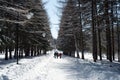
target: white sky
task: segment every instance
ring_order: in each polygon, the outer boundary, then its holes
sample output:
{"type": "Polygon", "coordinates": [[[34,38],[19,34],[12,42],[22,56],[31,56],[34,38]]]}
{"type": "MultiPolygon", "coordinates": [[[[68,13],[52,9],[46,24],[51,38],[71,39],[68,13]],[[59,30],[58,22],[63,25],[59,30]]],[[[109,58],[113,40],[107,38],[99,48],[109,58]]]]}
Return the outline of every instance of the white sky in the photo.
{"type": "Polygon", "coordinates": [[[51,24],[50,25],[51,31],[53,38],[57,38],[58,36],[59,24],[58,26],[59,22],[59,17],[56,15],[59,13],[58,10],[56,6],[58,6],[57,0],[43,0],[43,2],[47,2],[46,1],[49,3],[45,4],[45,7],[47,11],[50,21],[51,24]]]}

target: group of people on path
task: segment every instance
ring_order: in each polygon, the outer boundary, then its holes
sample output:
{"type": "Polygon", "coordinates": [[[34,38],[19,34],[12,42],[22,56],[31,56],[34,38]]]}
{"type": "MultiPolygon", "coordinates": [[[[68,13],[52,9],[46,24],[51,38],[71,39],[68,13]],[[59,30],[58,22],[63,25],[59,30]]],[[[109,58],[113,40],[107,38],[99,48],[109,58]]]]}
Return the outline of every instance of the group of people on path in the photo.
{"type": "Polygon", "coordinates": [[[54,54],[54,58],[60,58],[61,60],[62,54],[63,53],[58,53],[57,50],[54,54]]]}

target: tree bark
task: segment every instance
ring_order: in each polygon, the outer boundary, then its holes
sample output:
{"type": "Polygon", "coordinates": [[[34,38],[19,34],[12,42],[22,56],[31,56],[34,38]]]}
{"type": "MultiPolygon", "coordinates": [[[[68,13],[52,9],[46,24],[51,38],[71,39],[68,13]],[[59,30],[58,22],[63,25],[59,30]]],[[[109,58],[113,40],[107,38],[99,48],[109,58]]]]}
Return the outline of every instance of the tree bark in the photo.
{"type": "Polygon", "coordinates": [[[5,51],[5,60],[8,60],[8,48],[6,46],[5,51]]]}
{"type": "Polygon", "coordinates": [[[9,59],[12,59],[12,51],[10,46],[9,49],[9,59]]]}
{"type": "MultiPolygon", "coordinates": [[[[118,53],[118,62],[120,62],[120,28],[119,24],[120,26],[118,14],[118,8],[116,3],[116,13],[117,17],[116,15],[117,19],[117,37],[118,41],[117,41],[118,53]]],[[[116,0],[116,2],[117,4],[119,0],[116,0]]]]}
{"type": "Polygon", "coordinates": [[[97,59],[97,41],[96,28],[96,23],[95,19],[96,21],[95,15],[96,17],[96,0],[92,0],[92,32],[93,36],[92,34],[93,40],[92,39],[93,43],[93,57],[95,63],[97,59]]]}
{"type": "Polygon", "coordinates": [[[111,30],[112,28],[111,33],[112,38],[111,36],[112,40],[111,38],[112,42],[112,57],[114,61],[115,59],[115,55],[114,46],[115,48],[114,42],[115,44],[114,39],[114,30],[113,25],[114,27],[113,22],[113,13],[114,15],[113,10],[113,1],[111,0],[111,26],[112,27],[111,30]]]}
{"type": "Polygon", "coordinates": [[[104,11],[105,16],[105,20],[106,28],[106,36],[107,44],[106,42],[107,46],[107,55],[110,62],[112,62],[112,54],[111,41],[111,32],[110,27],[110,23],[109,19],[110,21],[109,16],[109,11],[108,13],[109,9],[109,5],[108,0],[105,0],[104,3],[105,13],[104,11]]]}
{"type": "MultiPolygon", "coordinates": [[[[82,17],[81,19],[82,14],[80,10],[79,12],[80,18],[79,22],[80,20],[80,38],[81,42],[80,40],[81,48],[82,59],[84,59],[84,44],[83,37],[82,24],[82,17]]],[[[79,7],[79,11],[81,8],[80,3],[81,5],[80,0],[78,0],[79,7]]]]}

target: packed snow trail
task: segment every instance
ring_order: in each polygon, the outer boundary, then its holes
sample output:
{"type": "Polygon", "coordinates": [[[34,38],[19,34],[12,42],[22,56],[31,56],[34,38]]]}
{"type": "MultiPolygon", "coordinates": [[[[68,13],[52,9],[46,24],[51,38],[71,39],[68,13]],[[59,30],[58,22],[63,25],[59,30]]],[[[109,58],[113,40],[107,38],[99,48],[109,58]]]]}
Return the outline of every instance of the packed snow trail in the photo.
{"type": "Polygon", "coordinates": [[[111,63],[107,62],[108,63],[103,62],[103,63],[100,62],[96,63],[85,60],[77,59],[78,58],[73,58],[65,56],[64,55],[62,59],[56,59],[52,58],[49,64],[49,68],[47,80],[120,80],[120,65],[112,64],[112,67],[111,66],[110,67],[111,63]]]}
{"type": "Polygon", "coordinates": [[[118,64],[112,63],[114,64],[107,62],[102,62],[104,63],[99,62],[95,63],[91,61],[83,60],[75,58],[68,57],[66,56],[62,56],[62,58],[55,59],[53,56],[53,52],[52,52],[48,55],[38,57],[34,57],[22,59],[19,61],[19,65],[15,64],[17,63],[15,62],[8,64],[4,65],[0,65],[0,80],[120,80],[120,65],[118,64]]]}

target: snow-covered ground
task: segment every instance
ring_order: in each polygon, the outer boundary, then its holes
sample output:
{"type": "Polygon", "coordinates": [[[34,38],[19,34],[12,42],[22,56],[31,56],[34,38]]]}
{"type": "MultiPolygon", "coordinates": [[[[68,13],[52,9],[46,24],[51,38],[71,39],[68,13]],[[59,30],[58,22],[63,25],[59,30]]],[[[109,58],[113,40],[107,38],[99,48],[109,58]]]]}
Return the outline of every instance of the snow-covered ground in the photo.
{"type": "Polygon", "coordinates": [[[17,65],[15,60],[5,61],[1,61],[0,59],[0,80],[120,80],[120,64],[116,62],[112,63],[108,62],[110,61],[105,61],[101,62],[99,61],[95,63],[93,61],[87,60],[83,60],[75,58],[64,56],[62,56],[62,59],[55,59],[53,56],[53,51],[52,51],[47,55],[43,55],[38,57],[34,57],[26,58],[20,60],[18,65],[17,65]]]}

